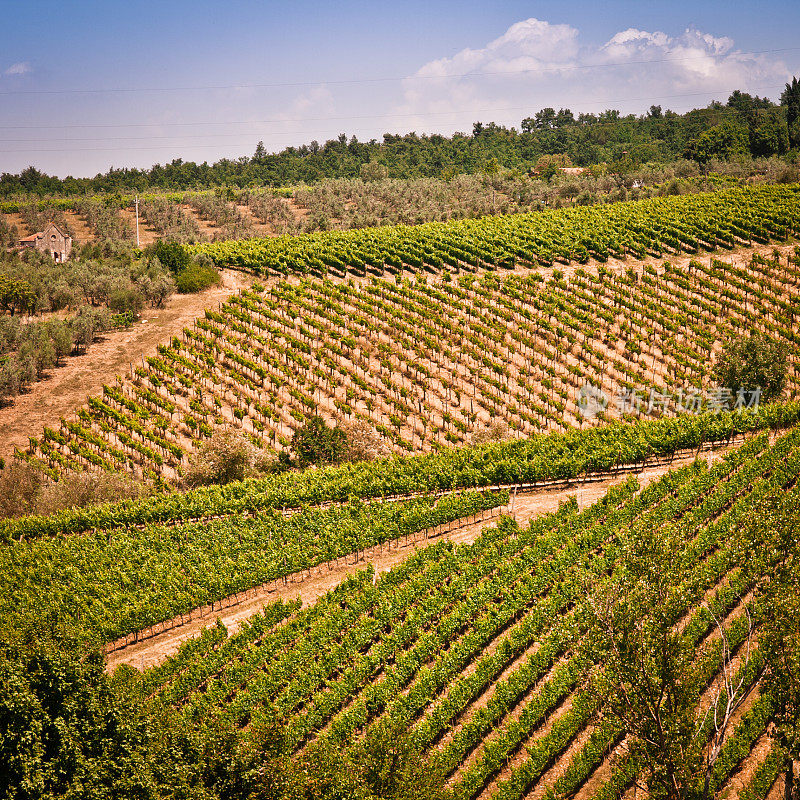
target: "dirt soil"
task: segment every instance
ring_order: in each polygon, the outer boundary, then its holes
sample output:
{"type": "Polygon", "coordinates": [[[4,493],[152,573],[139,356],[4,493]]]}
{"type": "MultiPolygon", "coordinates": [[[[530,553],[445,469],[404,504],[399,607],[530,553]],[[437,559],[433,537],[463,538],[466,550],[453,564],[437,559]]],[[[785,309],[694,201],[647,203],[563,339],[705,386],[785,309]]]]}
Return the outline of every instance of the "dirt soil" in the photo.
{"type": "Polygon", "coordinates": [[[227,299],[230,294],[249,283],[248,277],[241,272],[224,271],[222,285],[195,295],[172,295],[163,309],[147,309],[142,312],[142,321],[135,323],[130,329],[107,333],[92,345],[85,354],[67,358],[62,367],[52,370],[49,377],[33,385],[30,392],[17,396],[11,406],[0,408],[0,458],[12,455],[15,447],[26,449],[30,436],[39,435],[45,425],[58,427],[59,419],[71,415],[86,402],[86,397],[101,393],[103,384],[113,383],[115,375],[129,373],[131,363],[140,364],[142,356],[154,355],[157,345],[168,341],[209,308],[227,299]]]}
{"type": "MultiPolygon", "coordinates": [[[[159,238],[158,234],[152,227],[148,226],[140,214],[139,221],[139,238],[141,247],[145,247],[153,243],[159,238]]],[[[119,210],[119,215],[122,220],[129,228],[133,233],[135,238],[136,226],[136,220],[135,209],[132,207],[119,210]]]]}
{"type": "Polygon", "coordinates": [[[73,246],[77,247],[90,242],[94,242],[96,238],[92,230],[84,218],[74,211],[68,209],[63,211],[65,219],[74,235],[73,246]]]}
{"type": "Polygon", "coordinates": [[[33,233],[26,224],[21,214],[17,213],[8,213],[3,215],[6,223],[9,227],[15,226],[20,239],[33,233]]]}
{"type": "MultiPolygon", "coordinates": [[[[110,672],[124,663],[141,670],[157,665],[176,653],[183,642],[200,634],[203,629],[221,620],[231,635],[239,630],[243,622],[261,610],[265,605],[280,600],[288,601],[301,598],[304,607],[311,605],[349,576],[371,564],[377,573],[385,572],[403,561],[419,546],[424,546],[422,541],[375,553],[367,552],[366,557],[355,563],[346,559],[330,571],[326,568],[315,568],[309,578],[306,572],[290,577],[287,583],[271,591],[261,592],[254,597],[239,604],[191,621],[146,640],[108,653],[106,669],[110,672]]],[[[627,479],[627,474],[623,476],[564,489],[539,490],[512,498],[508,512],[523,526],[534,518],[554,511],[571,496],[575,496],[580,508],[587,507],[602,497],[611,487],[627,479]]],[[[479,537],[483,529],[494,523],[485,522],[458,529],[439,537],[457,543],[471,544],[479,537]]],[[[642,489],[669,470],[690,462],[693,458],[687,457],[668,465],[648,467],[636,476],[642,489]]],[[[725,447],[701,455],[711,463],[725,453],[725,447]]]]}

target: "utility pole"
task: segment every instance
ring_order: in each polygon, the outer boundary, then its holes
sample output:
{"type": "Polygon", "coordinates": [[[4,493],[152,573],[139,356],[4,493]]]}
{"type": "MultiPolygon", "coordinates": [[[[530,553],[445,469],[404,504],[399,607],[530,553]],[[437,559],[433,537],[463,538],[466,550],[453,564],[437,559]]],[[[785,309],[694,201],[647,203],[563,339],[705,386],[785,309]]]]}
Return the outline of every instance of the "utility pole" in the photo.
{"type": "Polygon", "coordinates": [[[139,222],[139,200],[138,193],[135,197],[136,222],[136,235],[137,249],[141,248],[140,247],[139,222]]]}

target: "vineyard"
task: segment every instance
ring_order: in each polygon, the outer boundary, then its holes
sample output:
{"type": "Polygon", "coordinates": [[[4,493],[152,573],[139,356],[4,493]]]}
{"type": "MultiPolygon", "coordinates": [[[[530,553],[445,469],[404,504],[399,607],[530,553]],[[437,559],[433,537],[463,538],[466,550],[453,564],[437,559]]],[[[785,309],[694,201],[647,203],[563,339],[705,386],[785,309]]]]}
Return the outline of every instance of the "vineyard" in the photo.
{"type": "MultiPolygon", "coordinates": [[[[688,710],[695,754],[713,760],[684,800],[777,800],[788,757],[775,733],[791,711],[776,690],[772,594],[796,559],[800,464],[800,346],[796,317],[800,298],[799,187],[782,185],[466,220],[253,239],[281,197],[142,197],[140,207],[149,235],[199,243],[188,248],[222,266],[249,270],[261,281],[233,295],[87,400],[75,415],[47,428],[16,455],[57,479],[66,474],[128,472],[151,483],[149,497],[0,521],[0,692],[19,691],[3,671],[30,643],[52,634],[77,647],[80,665],[95,665],[99,695],[76,704],[101,709],[103,691],[125,704],[104,735],[141,724],[149,752],[162,754],[166,773],[186,768],[188,789],[174,796],[282,797],[269,772],[279,764],[307,788],[296,797],[356,796],[308,789],[336,760],[329,753],[375,753],[383,735],[411,749],[435,782],[435,800],[631,800],[660,774],[650,746],[616,710],[625,703],[613,650],[603,649],[603,619],[614,588],[634,638],[655,629],[671,644],[653,660],[677,658],[685,675],[676,702],[688,710]],[[235,429],[259,448],[290,451],[295,434],[315,417],[357,422],[378,433],[389,455],[178,492],[193,454],[219,431],[235,429]],[[786,377],[781,396],[767,404],[754,387],[719,387],[715,370],[726,343],[746,333],[762,334],[786,349],[786,377]],[[159,630],[186,642],[147,663],[120,655],[155,645],[159,630]],[[213,610],[241,604],[236,629],[214,623],[192,638],[213,610]],[[242,753],[256,752],[273,733],[275,761],[244,765],[242,753]],[[515,511],[514,500],[550,492],[550,504],[515,511]],[[589,481],[600,501],[585,506],[577,491],[589,481]],[[638,591],[650,580],[663,590],[664,603],[638,591]],[[301,596],[313,573],[325,588],[301,596]],[[210,227],[226,231],[225,241],[208,242],[210,227]],[[264,780],[261,795],[244,790],[264,780]]],[[[91,219],[110,230],[120,219],[111,205],[91,219]]],[[[66,686],[62,664],[39,681],[44,686],[66,686]]],[[[25,663],[36,677],[44,670],[37,656],[25,663]]]]}
{"type": "MultiPolygon", "coordinates": [[[[459,175],[451,179],[325,180],[313,186],[209,190],[178,192],[148,192],[140,195],[140,243],[146,245],[159,238],[187,244],[321,231],[358,229],[384,225],[412,225],[565,207],[721,189],[741,183],[770,183],[776,176],[768,169],[738,176],[693,174],[692,166],[684,162],[670,168],[650,170],[627,176],[560,176],[552,180],[540,180],[509,171],[500,175],[459,175]]],[[[48,221],[55,221],[81,245],[92,242],[135,243],[135,195],[114,194],[82,197],[56,197],[38,200],[9,200],[0,202],[0,241],[11,246],[21,237],[42,229],[48,221]]]]}
{"type": "MultiPolygon", "coordinates": [[[[440,769],[456,798],[622,797],[647,768],[635,746],[611,718],[597,717],[600,698],[586,687],[587,653],[582,645],[587,609],[580,595],[623,559],[627,539],[676,531],[685,545],[685,568],[679,590],[684,603],[674,621],[697,660],[695,692],[702,707],[709,705],[720,676],[722,649],[715,620],[723,620],[733,658],[726,662],[745,691],[759,678],[762,658],[758,647],[750,653],[748,619],[760,624],[759,607],[749,602],[768,568],[766,557],[742,547],[741,533],[763,524],[751,515],[755,503],[773,496],[796,502],[800,455],[800,434],[795,430],[769,446],[766,436],[755,437],[710,468],[700,461],[670,473],[641,492],[632,478],[585,511],[572,502],[522,528],[509,517],[471,545],[455,547],[444,542],[422,549],[378,580],[365,570],[306,610],[278,603],[252,619],[239,634],[229,637],[219,625],[184,647],[178,655],[135,680],[131,690],[178,708],[193,727],[228,721],[247,736],[265,714],[277,713],[286,730],[288,752],[298,758],[321,737],[345,747],[386,720],[406,731],[440,769]]],[[[768,734],[773,700],[756,685],[737,713],[711,774],[711,796],[764,797],[778,776],[782,762],[768,734]]],[[[713,726],[707,722],[699,734],[710,739],[713,726]]]]}
{"type": "Polygon", "coordinates": [[[280,511],[265,510],[245,519],[235,513],[201,523],[157,524],[89,532],[79,537],[40,537],[0,551],[0,569],[4,590],[2,625],[11,625],[34,614],[41,596],[51,596],[51,607],[60,620],[103,640],[111,640],[235,594],[321,564],[334,561],[375,545],[382,545],[504,503],[503,494],[479,494],[473,491],[433,500],[422,498],[394,503],[362,503],[355,498],[351,503],[325,510],[307,509],[285,517],[280,511]]]}
{"type": "MultiPolygon", "coordinates": [[[[31,440],[25,458],[38,460],[54,476],[64,470],[130,470],[150,478],[179,479],[188,453],[220,427],[238,427],[260,447],[285,448],[312,415],[359,420],[374,428],[397,455],[466,443],[492,423],[502,423],[515,438],[631,416],[659,416],[683,411],[741,409],[756,402],[751,395],[712,393],[711,371],[727,337],[741,330],[760,330],[789,344],[789,395],[798,389],[798,341],[794,318],[800,284],[800,253],[786,248],[767,257],[756,255],[746,264],[696,254],[686,270],[669,264],[622,269],[578,267],[568,277],[555,269],[547,280],[535,270],[485,271],[475,274],[334,280],[329,278],[278,279],[233,296],[147,359],[60,425],[31,440]],[[602,392],[606,403],[587,416],[585,387],[602,392]]],[[[795,192],[776,189],[773,215],[790,214],[795,192]]],[[[683,198],[675,213],[689,214],[699,199],[683,198]]],[[[790,221],[780,231],[775,221],[771,235],[786,236],[790,221]]],[[[750,216],[767,200],[759,192],[750,216]]],[[[251,242],[218,247],[263,247],[251,242]]],[[[500,223],[488,219],[485,231],[500,223]]]]}
{"type": "MultiPolygon", "coordinates": [[[[711,773],[711,797],[765,798],[783,771],[783,757],[770,733],[774,701],[761,683],[764,659],[757,642],[766,611],[756,600],[775,555],[750,546],[773,521],[759,515],[764,501],[796,506],[800,471],[800,427],[774,439],[758,428],[796,426],[800,407],[790,403],[754,410],[621,423],[393,461],[394,471],[381,464],[348,465],[90,509],[3,523],[4,546],[0,552],[2,631],[24,630],[44,615],[99,644],[140,632],[162,620],[190,618],[194,609],[314,570],[330,569],[341,560],[357,563],[360,549],[393,549],[421,532],[509,503],[509,492],[456,491],[436,498],[431,491],[500,480],[551,482],[660,458],[669,462],[677,451],[748,432],[747,440],[712,463],[697,459],[641,489],[632,475],[583,510],[574,499],[524,525],[507,515],[469,544],[423,540],[389,572],[359,571],[306,608],[298,601],[273,601],[230,636],[221,623],[206,629],[163,663],[143,672],[121,671],[119,681],[130,701],[174,708],[191,729],[211,732],[227,725],[245,740],[277,714],[286,758],[300,760],[322,741],[347,749],[383,725],[406,734],[458,799],[536,797],[619,798],[646,776],[650,765],[617,720],[606,715],[589,676],[597,674],[586,639],[591,606],[584,595],[630,556],[631,541],[671,537],[683,543],[672,623],[695,658],[693,691],[701,711],[714,701],[721,681],[729,675],[744,695],[711,773]]],[[[707,716],[698,733],[707,741],[715,732],[707,716]]]]}

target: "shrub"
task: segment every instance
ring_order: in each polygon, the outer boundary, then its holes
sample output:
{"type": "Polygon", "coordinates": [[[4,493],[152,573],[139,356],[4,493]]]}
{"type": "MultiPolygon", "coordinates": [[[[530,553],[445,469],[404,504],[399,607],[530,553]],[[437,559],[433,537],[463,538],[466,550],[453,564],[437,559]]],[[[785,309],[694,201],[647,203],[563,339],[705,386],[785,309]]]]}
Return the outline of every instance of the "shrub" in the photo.
{"type": "Polygon", "coordinates": [[[380,457],[389,456],[391,452],[388,446],[373,427],[364,420],[347,420],[339,419],[336,428],[344,433],[345,440],[342,455],[342,460],[354,462],[363,461],[370,461],[380,457]]]}
{"type": "Polygon", "coordinates": [[[51,514],[61,510],[126,499],[141,499],[151,491],[131,476],[119,474],[87,472],[63,474],[57,482],[50,481],[38,467],[15,459],[11,461],[0,472],[0,518],[23,516],[30,514],[51,514]]]}
{"type": "Polygon", "coordinates": [[[23,516],[35,512],[37,504],[45,478],[43,472],[31,465],[21,461],[14,460],[5,467],[0,474],[0,518],[23,516]]]}
{"type": "Polygon", "coordinates": [[[782,392],[786,381],[788,365],[788,346],[786,342],[776,340],[766,334],[754,331],[747,336],[732,336],[725,344],[714,370],[714,377],[721,386],[729,388],[734,392],[740,388],[752,390],[760,386],[762,402],[778,397],[782,392]]]}
{"type": "Polygon", "coordinates": [[[170,242],[163,240],[159,240],[145,249],[145,254],[149,256],[153,256],[157,258],[163,266],[167,268],[170,272],[177,274],[189,268],[191,264],[191,260],[189,255],[182,245],[175,242],[170,242]]]}
{"type": "Polygon", "coordinates": [[[134,285],[120,285],[113,288],[108,297],[108,306],[110,310],[119,313],[129,312],[138,313],[144,305],[144,296],[134,285]]]}
{"type": "Polygon", "coordinates": [[[36,513],[44,516],[61,510],[127,499],[140,499],[146,496],[150,491],[144,484],[125,474],[84,472],[62,474],[57,483],[43,483],[36,504],[36,513]]]}
{"type": "Polygon", "coordinates": [[[212,286],[217,285],[221,282],[221,277],[218,271],[212,266],[204,266],[193,264],[175,276],[175,284],[178,292],[183,294],[194,293],[201,291],[212,286]]]}
{"type": "Polygon", "coordinates": [[[281,458],[273,451],[258,448],[252,442],[239,432],[231,429],[223,429],[215,432],[211,438],[204,442],[190,460],[184,479],[184,484],[191,488],[204,485],[224,484],[243,479],[282,471],[289,466],[285,457],[281,458]]]}
{"type": "Polygon", "coordinates": [[[291,441],[291,446],[297,455],[299,467],[304,467],[314,464],[335,463],[343,460],[347,451],[347,437],[342,429],[329,427],[321,416],[312,416],[305,425],[296,431],[291,441]]]}
{"type": "Polygon", "coordinates": [[[474,432],[471,438],[471,443],[477,445],[492,442],[499,442],[511,438],[508,425],[501,420],[495,420],[487,426],[474,432]]]}

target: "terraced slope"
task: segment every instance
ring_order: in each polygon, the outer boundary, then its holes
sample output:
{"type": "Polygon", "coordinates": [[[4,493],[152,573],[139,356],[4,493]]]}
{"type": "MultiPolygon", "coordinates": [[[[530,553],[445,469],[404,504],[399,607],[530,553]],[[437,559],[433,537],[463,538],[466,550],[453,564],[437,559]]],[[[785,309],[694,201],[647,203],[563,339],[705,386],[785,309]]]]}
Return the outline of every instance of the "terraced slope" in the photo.
{"type": "MultiPolygon", "coordinates": [[[[790,352],[789,394],[798,389],[798,338],[794,314],[800,290],[800,253],[788,249],[786,257],[754,257],[746,267],[713,258],[693,261],[686,271],[670,266],[621,271],[579,269],[568,279],[557,274],[545,281],[538,274],[492,273],[455,279],[345,282],[307,278],[240,293],[178,337],[78,413],[32,442],[27,457],[40,460],[54,473],[66,469],[126,469],[171,480],[178,476],[186,453],[220,426],[238,426],[262,446],[286,447],[292,435],[313,413],[366,420],[396,452],[419,452],[466,441],[492,421],[504,421],[515,436],[588,424],[581,395],[588,384],[603,390],[608,403],[593,420],[611,419],[627,413],[649,415],[737,405],[737,397],[704,396],[715,358],[728,334],[756,328],[788,342],[790,352]]],[[[738,405],[754,399],[740,396],[738,405]]]]}
{"type": "MultiPolygon", "coordinates": [[[[222,717],[244,731],[276,709],[285,723],[290,750],[297,755],[321,736],[345,745],[387,718],[405,728],[442,769],[457,798],[509,798],[559,796],[602,798],[623,796],[647,767],[612,719],[598,715],[604,701],[586,683],[584,595],[625,553],[620,536],[678,534],[686,549],[686,568],[679,587],[684,603],[674,622],[687,644],[697,650],[700,708],[707,706],[721,675],[720,641],[714,619],[723,620],[734,657],[731,666],[747,687],[757,679],[761,656],[757,648],[748,660],[742,647],[749,633],[745,608],[762,576],[756,568],[763,556],[740,548],[741,529],[762,524],[751,512],[759,499],[771,496],[796,498],[800,459],[800,431],[794,430],[770,447],[765,436],[757,437],[710,468],[702,461],[673,472],[639,493],[633,480],[609,492],[605,499],[581,512],[573,502],[521,529],[510,518],[468,546],[432,545],[378,579],[365,571],[305,610],[282,606],[271,607],[232,638],[216,627],[160,667],[143,674],[135,690],[144,697],[154,695],[179,708],[195,726],[222,717]]],[[[746,789],[764,797],[781,766],[766,737],[772,701],[756,687],[738,713],[712,777],[714,796],[739,796],[742,770],[747,769],[746,789]]],[[[758,624],[760,609],[753,605],[750,612],[758,624]]]]}
{"type": "Polygon", "coordinates": [[[556,210],[409,226],[402,225],[199,245],[193,251],[208,254],[218,265],[239,267],[265,274],[361,275],[449,269],[473,271],[480,267],[551,266],[555,263],[587,262],[592,258],[605,263],[611,256],[622,260],[631,255],[637,258],[732,248],[738,244],[785,239],[797,232],[800,215],[800,186],[789,185],[727,189],[717,192],[556,210]]]}

